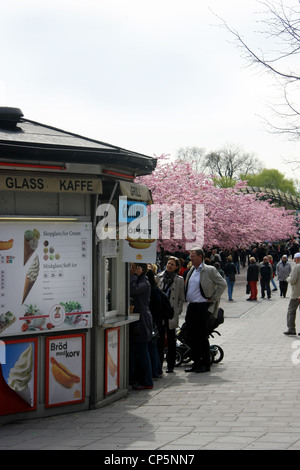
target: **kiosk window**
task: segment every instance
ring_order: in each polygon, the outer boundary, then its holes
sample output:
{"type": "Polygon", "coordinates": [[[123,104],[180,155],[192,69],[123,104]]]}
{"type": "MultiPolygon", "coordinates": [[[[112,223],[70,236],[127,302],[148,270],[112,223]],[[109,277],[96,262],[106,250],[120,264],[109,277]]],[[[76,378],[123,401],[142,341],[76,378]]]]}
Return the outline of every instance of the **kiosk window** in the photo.
{"type": "Polygon", "coordinates": [[[117,264],[116,266],[117,258],[105,258],[105,315],[113,313],[116,314],[117,306],[117,264]]]}

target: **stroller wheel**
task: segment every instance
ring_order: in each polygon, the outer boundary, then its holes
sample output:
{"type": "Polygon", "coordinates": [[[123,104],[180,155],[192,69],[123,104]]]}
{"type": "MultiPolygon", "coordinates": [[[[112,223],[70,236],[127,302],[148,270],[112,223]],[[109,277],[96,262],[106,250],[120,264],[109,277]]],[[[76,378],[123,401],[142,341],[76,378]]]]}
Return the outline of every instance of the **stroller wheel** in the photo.
{"type": "Polygon", "coordinates": [[[183,359],[180,349],[176,348],[175,363],[175,367],[177,367],[181,365],[183,361],[183,359]]]}
{"type": "Polygon", "coordinates": [[[222,348],[220,346],[216,345],[212,345],[211,348],[211,350],[213,354],[213,361],[214,363],[218,363],[221,362],[224,357],[224,352],[222,348]]]}

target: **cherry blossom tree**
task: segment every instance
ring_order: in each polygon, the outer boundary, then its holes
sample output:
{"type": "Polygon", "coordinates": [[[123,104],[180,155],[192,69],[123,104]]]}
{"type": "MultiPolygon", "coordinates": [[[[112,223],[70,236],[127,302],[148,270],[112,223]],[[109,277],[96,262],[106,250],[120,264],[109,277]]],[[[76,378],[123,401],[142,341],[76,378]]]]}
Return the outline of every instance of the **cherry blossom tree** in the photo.
{"type": "Polygon", "coordinates": [[[294,236],[296,232],[296,224],[294,214],[282,207],[278,207],[267,201],[260,200],[256,194],[245,194],[240,191],[248,183],[244,181],[238,182],[233,188],[218,188],[213,181],[213,175],[209,176],[197,173],[193,169],[191,163],[180,161],[171,162],[167,155],[161,155],[158,159],[157,167],[153,173],[136,179],[136,183],[145,184],[150,188],[155,206],[164,206],[166,210],[160,214],[160,225],[164,224],[164,218],[170,219],[168,208],[174,208],[171,217],[170,235],[167,239],[160,233],[158,239],[158,247],[168,251],[184,251],[191,248],[191,233],[195,234],[197,227],[197,213],[195,208],[202,206],[204,214],[203,218],[204,230],[203,246],[206,250],[216,245],[221,249],[233,249],[246,246],[258,242],[274,242],[294,236]],[[176,229],[181,220],[184,220],[184,226],[180,235],[176,229]],[[187,218],[185,210],[188,207],[193,207],[193,211],[187,218]]]}

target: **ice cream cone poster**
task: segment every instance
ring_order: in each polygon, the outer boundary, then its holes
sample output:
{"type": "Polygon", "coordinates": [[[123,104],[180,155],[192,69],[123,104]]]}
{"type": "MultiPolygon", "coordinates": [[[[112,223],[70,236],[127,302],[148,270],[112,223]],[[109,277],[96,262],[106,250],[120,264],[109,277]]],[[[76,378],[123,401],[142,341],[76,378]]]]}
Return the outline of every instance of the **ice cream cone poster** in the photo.
{"type": "Polygon", "coordinates": [[[37,403],[37,339],[27,339],[25,340],[9,341],[5,342],[6,352],[5,363],[0,363],[0,415],[17,413],[18,412],[28,411],[36,409],[37,403]]]}
{"type": "Polygon", "coordinates": [[[119,387],[119,372],[120,334],[120,328],[119,327],[106,330],[106,334],[105,341],[106,339],[105,360],[105,393],[106,395],[118,389],[119,387]]]}
{"type": "Polygon", "coordinates": [[[76,335],[70,335],[55,337],[47,337],[46,342],[46,407],[58,406],[75,403],[83,402],[85,398],[85,337],[83,333],[76,335]]]}
{"type": "Polygon", "coordinates": [[[56,223],[31,222],[14,222],[0,223],[0,337],[39,333],[41,332],[70,330],[92,327],[92,223],[56,223]]]}

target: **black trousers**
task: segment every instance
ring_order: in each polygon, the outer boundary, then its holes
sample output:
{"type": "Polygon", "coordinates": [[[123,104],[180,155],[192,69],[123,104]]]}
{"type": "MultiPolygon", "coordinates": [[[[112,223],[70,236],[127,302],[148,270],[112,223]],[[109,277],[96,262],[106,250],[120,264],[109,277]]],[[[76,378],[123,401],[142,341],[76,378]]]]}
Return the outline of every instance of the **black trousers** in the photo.
{"type": "Polygon", "coordinates": [[[167,364],[169,368],[174,368],[175,364],[176,354],[176,342],[175,329],[169,329],[167,325],[162,325],[162,326],[159,332],[158,347],[158,348],[161,364],[163,364],[164,356],[164,347],[165,337],[166,335],[168,352],[167,359],[167,364]]]}
{"type": "Polygon", "coordinates": [[[187,308],[186,321],[188,343],[191,349],[192,357],[195,367],[203,366],[209,369],[210,367],[210,350],[207,327],[209,318],[211,314],[208,310],[210,303],[202,302],[204,303],[189,303],[187,308]]]}
{"type": "Polygon", "coordinates": [[[281,295],[285,297],[287,292],[288,286],[288,282],[286,281],[279,281],[280,292],[280,296],[281,295]]]}
{"type": "Polygon", "coordinates": [[[268,298],[272,297],[271,296],[270,281],[271,280],[262,279],[260,280],[261,290],[261,297],[264,298],[265,296],[265,292],[264,292],[266,289],[268,298]]]}

